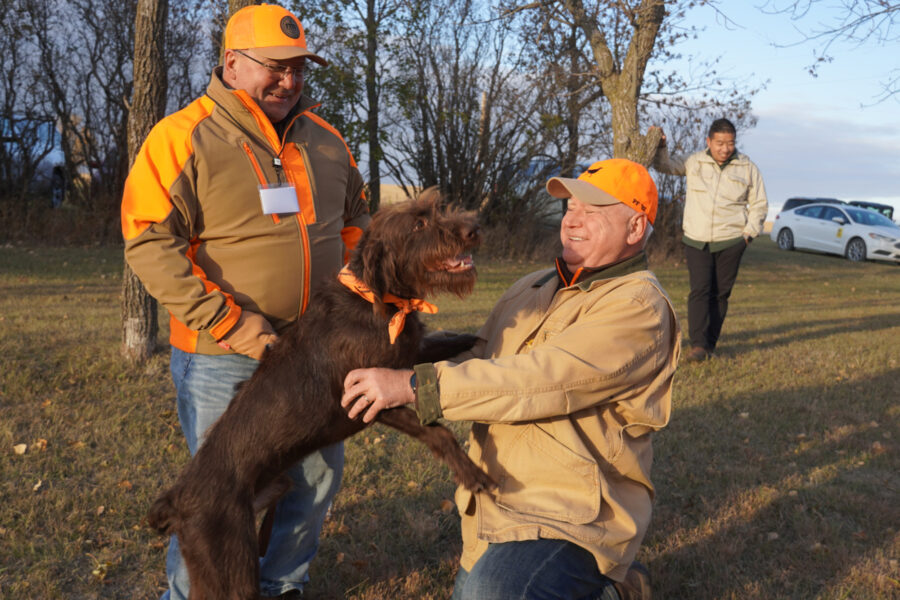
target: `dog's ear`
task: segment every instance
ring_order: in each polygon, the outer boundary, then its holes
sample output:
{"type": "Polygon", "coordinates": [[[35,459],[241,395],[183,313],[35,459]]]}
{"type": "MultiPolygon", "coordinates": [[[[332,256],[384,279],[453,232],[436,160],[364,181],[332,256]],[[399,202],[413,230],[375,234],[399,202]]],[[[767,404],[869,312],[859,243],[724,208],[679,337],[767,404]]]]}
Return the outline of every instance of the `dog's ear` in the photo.
{"type": "Polygon", "coordinates": [[[443,195],[437,185],[424,189],[415,199],[422,204],[427,204],[431,205],[433,210],[442,206],[444,202],[443,195]]]}

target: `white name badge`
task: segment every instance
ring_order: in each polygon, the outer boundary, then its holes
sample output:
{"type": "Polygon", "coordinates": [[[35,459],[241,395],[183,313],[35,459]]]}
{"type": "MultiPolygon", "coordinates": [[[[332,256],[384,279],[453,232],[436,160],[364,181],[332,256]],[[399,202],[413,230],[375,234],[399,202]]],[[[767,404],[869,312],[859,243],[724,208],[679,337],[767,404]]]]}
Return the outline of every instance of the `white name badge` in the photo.
{"type": "Polygon", "coordinates": [[[265,188],[259,187],[261,204],[264,214],[295,213],[299,212],[299,207],[298,200],[295,188],[289,184],[284,184],[280,185],[271,185],[265,188]]]}

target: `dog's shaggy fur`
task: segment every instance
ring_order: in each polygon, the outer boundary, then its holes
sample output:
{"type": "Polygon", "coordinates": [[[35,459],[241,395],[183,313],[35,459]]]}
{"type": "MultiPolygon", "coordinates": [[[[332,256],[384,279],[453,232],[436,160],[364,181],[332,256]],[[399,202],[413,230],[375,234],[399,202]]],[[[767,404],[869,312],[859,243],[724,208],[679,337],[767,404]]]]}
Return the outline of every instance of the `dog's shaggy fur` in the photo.
{"type": "MultiPolygon", "coordinates": [[[[340,404],[345,374],[357,367],[410,368],[413,364],[451,356],[472,344],[472,336],[449,338],[446,343],[423,345],[424,328],[414,313],[407,315],[405,327],[394,344],[389,343],[387,322],[397,309],[380,301],[370,303],[335,280],[327,282],[313,298],[308,309],[266,353],[257,371],[240,389],[175,484],[155,501],[148,515],[148,523],[162,533],[176,533],[189,574],[191,600],[242,600],[259,598],[259,545],[255,528],[255,511],[275,501],[288,487],[285,470],[315,450],[347,438],[367,426],[360,419],[350,420],[340,404]]],[[[479,242],[478,228],[472,214],[442,209],[437,194],[425,193],[421,199],[379,210],[358,244],[348,267],[380,299],[386,292],[402,298],[424,298],[436,292],[450,292],[462,296],[472,291],[476,274],[468,255],[479,242]]],[[[412,409],[400,408],[380,412],[378,420],[425,442],[437,456],[448,463],[458,482],[473,490],[494,486],[490,478],[469,460],[450,431],[440,426],[422,427],[412,409]]]]}

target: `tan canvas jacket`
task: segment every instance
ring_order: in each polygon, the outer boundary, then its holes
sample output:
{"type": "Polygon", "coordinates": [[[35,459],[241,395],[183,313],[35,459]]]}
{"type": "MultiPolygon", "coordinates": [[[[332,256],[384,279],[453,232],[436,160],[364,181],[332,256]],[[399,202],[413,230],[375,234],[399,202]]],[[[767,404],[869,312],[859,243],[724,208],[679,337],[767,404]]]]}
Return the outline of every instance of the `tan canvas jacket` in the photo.
{"type": "Polygon", "coordinates": [[[652,166],[663,173],[686,176],[686,190],[683,221],[683,232],[686,237],[699,242],[718,242],[744,237],[753,238],[761,234],[768,209],[767,199],[763,180],[757,167],[746,155],[738,154],[722,169],[706,151],[697,152],[685,157],[670,157],[666,149],[660,148],[652,166]]]}
{"type": "MultiPolygon", "coordinates": [[[[462,519],[464,546],[461,565],[469,571],[490,542],[551,538],[569,540],[592,552],[602,573],[621,581],[645,534],[650,518],[654,488],[649,477],[652,455],[650,433],[666,425],[670,416],[672,380],[680,348],[680,331],[670,302],[641,255],[631,260],[627,274],[612,277],[602,272],[583,282],[557,291],[557,279],[553,269],[530,274],[512,286],[497,304],[478,334],[480,340],[464,362],[443,362],[415,367],[421,383],[436,375],[440,407],[436,410],[449,420],[475,420],[470,437],[470,457],[499,483],[497,491],[473,494],[460,486],[455,497],[462,519]]],[[[429,410],[420,399],[420,414],[429,410]]]]}
{"type": "Polygon", "coordinates": [[[185,351],[212,354],[229,353],[216,343],[235,325],[243,308],[263,314],[278,332],[299,317],[316,283],[335,275],[345,260],[345,250],[354,247],[369,219],[360,173],[341,135],[310,110],[315,104],[304,96],[289,116],[285,133],[280,137],[267,117],[245,91],[228,89],[221,80],[221,67],[214,72],[206,94],[158,123],[148,136],[126,181],[121,209],[126,260],[150,292],[171,314],[171,344],[185,351]],[[299,213],[263,214],[259,188],[288,183],[295,187],[300,209],[299,213]]]}

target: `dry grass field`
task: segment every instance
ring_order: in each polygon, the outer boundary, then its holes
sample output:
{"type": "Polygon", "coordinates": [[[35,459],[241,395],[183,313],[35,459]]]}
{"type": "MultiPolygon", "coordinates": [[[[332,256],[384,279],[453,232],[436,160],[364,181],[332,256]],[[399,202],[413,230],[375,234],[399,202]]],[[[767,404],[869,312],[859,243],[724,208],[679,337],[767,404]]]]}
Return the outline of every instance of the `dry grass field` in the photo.
{"type": "MultiPolygon", "coordinates": [[[[676,376],[673,422],[655,437],[655,514],[639,558],[650,567],[657,599],[900,599],[900,266],[853,263],[832,256],[779,252],[768,239],[760,239],[746,254],[717,358],[699,365],[682,364],[676,376]]],[[[152,599],[163,590],[164,541],[141,522],[154,495],[171,480],[188,456],[178,426],[164,350],[139,369],[128,369],[118,355],[122,251],[116,247],[56,248],[0,246],[0,597],[12,599],[152,599]]],[[[460,545],[449,474],[425,449],[377,425],[348,441],[345,478],[323,536],[307,598],[415,600],[449,598],[460,545]]],[[[483,260],[476,294],[467,300],[439,299],[440,313],[428,318],[431,328],[475,331],[500,293],[513,279],[541,265],[483,260]]],[[[687,292],[685,267],[663,265],[655,269],[683,319],[687,292]]],[[[463,439],[465,426],[454,425],[463,439]]]]}

